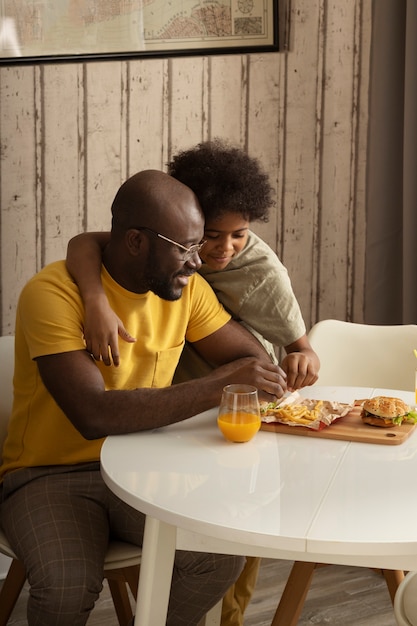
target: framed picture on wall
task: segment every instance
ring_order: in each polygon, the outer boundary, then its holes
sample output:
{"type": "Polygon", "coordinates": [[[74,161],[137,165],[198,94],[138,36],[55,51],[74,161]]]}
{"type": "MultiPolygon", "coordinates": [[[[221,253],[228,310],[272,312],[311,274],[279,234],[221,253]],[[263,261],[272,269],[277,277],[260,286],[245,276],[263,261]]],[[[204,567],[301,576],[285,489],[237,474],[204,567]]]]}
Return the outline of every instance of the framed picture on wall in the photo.
{"type": "Polygon", "coordinates": [[[0,0],[0,64],[8,64],[92,60],[191,55],[198,55],[278,51],[278,0],[4,0],[0,0]]]}

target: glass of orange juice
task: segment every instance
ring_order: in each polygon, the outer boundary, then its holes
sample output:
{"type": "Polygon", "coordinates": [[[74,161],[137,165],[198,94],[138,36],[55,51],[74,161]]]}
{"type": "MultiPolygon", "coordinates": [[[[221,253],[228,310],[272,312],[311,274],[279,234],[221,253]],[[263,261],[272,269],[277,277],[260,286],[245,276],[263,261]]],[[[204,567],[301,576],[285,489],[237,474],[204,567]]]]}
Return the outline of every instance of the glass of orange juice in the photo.
{"type": "Polygon", "coordinates": [[[251,385],[239,384],[232,384],[224,387],[217,420],[219,429],[227,440],[234,442],[245,442],[250,441],[259,430],[261,425],[260,412],[257,388],[251,385]]]}

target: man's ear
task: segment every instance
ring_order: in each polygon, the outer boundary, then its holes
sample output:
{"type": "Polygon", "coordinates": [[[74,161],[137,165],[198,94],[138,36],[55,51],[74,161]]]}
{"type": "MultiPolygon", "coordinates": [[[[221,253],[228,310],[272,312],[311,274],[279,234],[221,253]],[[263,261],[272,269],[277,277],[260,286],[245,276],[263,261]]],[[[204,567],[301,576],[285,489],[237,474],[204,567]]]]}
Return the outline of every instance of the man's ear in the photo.
{"type": "Polygon", "coordinates": [[[129,252],[131,255],[136,256],[143,252],[143,247],[145,243],[145,239],[142,232],[138,230],[134,229],[128,229],[125,234],[125,242],[129,252]]]}

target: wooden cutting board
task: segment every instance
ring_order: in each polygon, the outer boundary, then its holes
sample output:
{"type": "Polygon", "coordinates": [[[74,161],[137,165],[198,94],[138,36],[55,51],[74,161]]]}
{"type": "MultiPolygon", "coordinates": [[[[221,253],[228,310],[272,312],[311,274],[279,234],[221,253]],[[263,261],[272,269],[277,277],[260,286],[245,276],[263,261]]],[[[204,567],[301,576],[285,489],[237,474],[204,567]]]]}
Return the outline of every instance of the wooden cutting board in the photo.
{"type": "Polygon", "coordinates": [[[361,418],[362,406],[355,406],[349,413],[325,428],[318,431],[302,426],[291,426],[279,423],[268,423],[262,422],[261,430],[294,435],[321,438],[334,439],[367,443],[391,445],[397,445],[403,443],[410,435],[414,431],[416,424],[407,423],[390,428],[382,428],[364,424],[361,418]]]}

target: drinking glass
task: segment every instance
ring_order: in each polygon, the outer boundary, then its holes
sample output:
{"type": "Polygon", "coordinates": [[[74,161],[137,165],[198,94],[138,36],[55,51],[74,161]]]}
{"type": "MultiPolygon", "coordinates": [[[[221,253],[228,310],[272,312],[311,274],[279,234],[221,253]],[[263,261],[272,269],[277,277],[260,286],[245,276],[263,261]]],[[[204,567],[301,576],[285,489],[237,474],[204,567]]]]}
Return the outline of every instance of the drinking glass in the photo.
{"type": "Polygon", "coordinates": [[[246,442],[251,440],[259,430],[261,425],[260,412],[257,388],[251,385],[237,384],[232,384],[224,387],[220,404],[218,418],[218,426],[224,437],[231,442],[246,442]]]}

